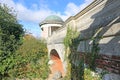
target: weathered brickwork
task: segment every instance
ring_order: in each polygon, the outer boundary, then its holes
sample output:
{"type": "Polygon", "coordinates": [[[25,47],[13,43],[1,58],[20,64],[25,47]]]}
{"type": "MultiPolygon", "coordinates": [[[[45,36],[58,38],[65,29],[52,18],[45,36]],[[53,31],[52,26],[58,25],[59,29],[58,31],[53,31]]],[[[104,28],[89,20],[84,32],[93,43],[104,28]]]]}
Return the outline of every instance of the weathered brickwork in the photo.
{"type": "Polygon", "coordinates": [[[103,55],[99,55],[99,59],[96,59],[96,63],[98,68],[101,68],[106,70],[110,72],[120,74],[120,56],[116,56],[112,55],[113,56],[103,55]]]}
{"type": "MultiPolygon", "coordinates": [[[[97,59],[95,61],[96,67],[99,68],[100,68],[104,70],[108,70],[106,71],[117,74],[120,74],[120,56],[116,56],[112,55],[108,56],[108,55],[99,54],[97,59]]],[[[90,63],[90,59],[89,55],[90,57],[89,53],[87,56],[84,52],[80,52],[76,54],[74,54],[78,57],[79,55],[79,59],[84,58],[85,60],[85,62],[88,66],[90,64],[89,61],[90,63]]],[[[78,60],[77,58],[75,61],[78,60]]],[[[74,63],[74,62],[73,61],[73,63],[74,63]]]]}

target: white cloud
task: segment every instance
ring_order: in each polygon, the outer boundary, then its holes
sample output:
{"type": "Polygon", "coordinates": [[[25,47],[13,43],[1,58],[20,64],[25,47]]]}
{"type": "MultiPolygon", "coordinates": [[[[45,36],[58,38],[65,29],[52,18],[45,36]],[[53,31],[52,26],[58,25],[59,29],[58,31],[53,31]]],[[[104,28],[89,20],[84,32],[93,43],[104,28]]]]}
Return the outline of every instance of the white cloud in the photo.
{"type": "Polygon", "coordinates": [[[47,9],[33,10],[29,9],[24,6],[20,4],[18,4],[16,5],[18,12],[18,19],[28,21],[35,22],[39,23],[42,19],[43,21],[43,17],[44,18],[52,13],[52,11],[48,9],[47,9]]]}
{"type": "Polygon", "coordinates": [[[94,0],[85,0],[84,3],[78,6],[71,2],[69,3],[68,4],[65,11],[65,14],[68,16],[74,15],[78,13],[79,12],[89,4],[94,0]]]}
{"type": "Polygon", "coordinates": [[[79,11],[79,6],[78,6],[73,3],[68,3],[65,13],[65,14],[70,16],[73,15],[79,11]]]}
{"type": "Polygon", "coordinates": [[[47,9],[45,5],[43,6],[41,6],[43,7],[38,10],[37,9],[38,9],[37,6],[37,4],[33,4],[32,7],[35,8],[37,8],[33,10],[29,9],[20,3],[16,3],[12,0],[0,0],[0,3],[4,3],[7,4],[8,7],[13,7],[17,12],[17,18],[20,20],[28,21],[38,23],[42,20],[47,16],[54,13],[54,12],[48,9],[48,7],[47,9]]]}
{"type": "MultiPolygon", "coordinates": [[[[57,12],[50,10],[46,4],[44,4],[40,3],[41,5],[39,9],[39,6],[37,4],[33,4],[32,7],[32,9],[29,9],[25,6],[20,3],[16,3],[12,0],[0,0],[0,3],[4,3],[8,5],[9,7],[13,7],[17,12],[17,18],[20,20],[29,21],[38,23],[43,20],[46,16],[53,14],[55,14],[61,17],[62,17],[63,20],[67,19],[69,16],[74,15],[84,8],[85,7],[91,2],[94,0],[85,0],[85,2],[81,5],[78,6],[71,2],[69,3],[68,4],[65,9],[64,14],[63,16],[60,12],[57,12]]],[[[44,3],[44,1],[43,0],[39,0],[42,1],[44,3]]]]}

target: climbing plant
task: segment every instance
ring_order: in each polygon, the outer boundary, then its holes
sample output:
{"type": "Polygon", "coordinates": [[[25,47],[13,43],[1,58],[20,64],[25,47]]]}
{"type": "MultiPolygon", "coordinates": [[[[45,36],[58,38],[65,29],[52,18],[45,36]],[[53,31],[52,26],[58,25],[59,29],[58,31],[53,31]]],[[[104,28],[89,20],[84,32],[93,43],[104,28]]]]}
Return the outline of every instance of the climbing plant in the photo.
{"type": "Polygon", "coordinates": [[[76,60],[76,56],[75,55],[77,52],[77,48],[79,44],[79,33],[76,28],[73,29],[70,27],[67,28],[67,33],[65,38],[64,39],[64,43],[66,51],[66,55],[67,59],[68,67],[69,70],[67,70],[68,72],[66,77],[65,78],[66,80],[73,79],[77,80],[80,79],[82,80],[82,78],[81,74],[85,73],[81,71],[84,70],[83,67],[83,59],[81,59],[81,61],[77,67],[75,63],[74,65],[74,62],[72,62],[76,60]]]}
{"type": "Polygon", "coordinates": [[[72,48],[72,50],[76,51],[78,44],[79,46],[78,39],[77,39],[79,35],[79,31],[78,33],[76,28],[74,29],[73,29],[70,27],[67,28],[67,33],[65,38],[64,39],[64,43],[66,51],[66,57],[68,57],[68,55],[72,52],[74,51],[71,51],[70,53],[70,48],[72,48]]]}
{"type": "MultiPolygon", "coordinates": [[[[100,40],[99,34],[101,30],[102,29],[99,29],[95,31],[94,32],[92,37],[91,38],[91,42],[92,40],[91,44],[91,46],[92,44],[91,49],[89,53],[87,52],[86,51],[83,55],[82,53],[82,57],[79,57],[80,55],[77,51],[78,46],[80,42],[80,41],[84,41],[83,39],[79,37],[80,35],[80,34],[75,27],[75,29],[73,29],[70,27],[67,28],[67,33],[65,38],[64,39],[64,43],[66,51],[66,55],[68,64],[68,70],[69,68],[67,75],[67,77],[65,77],[65,80],[71,79],[76,80],[91,80],[87,78],[86,77],[85,75],[87,74],[88,76],[87,72],[89,72],[91,70],[95,71],[96,67],[96,65],[95,61],[98,57],[98,54],[100,49],[98,45],[99,45],[99,38],[100,40]],[[88,57],[88,59],[89,63],[87,65],[90,70],[86,69],[85,71],[85,66],[83,65],[87,64],[85,62],[88,57]]],[[[97,77],[92,77],[92,79],[96,78],[97,77]]],[[[93,74],[89,74],[90,77],[93,74]]]]}
{"type": "MultiPolygon", "coordinates": [[[[103,28],[100,28],[98,29],[94,31],[93,30],[93,34],[91,40],[91,45],[92,45],[90,53],[88,54],[89,56],[89,65],[88,65],[91,70],[95,71],[96,69],[96,59],[98,59],[99,55],[98,54],[100,50],[99,43],[99,42],[102,37],[100,37],[100,33],[102,29],[103,28]]],[[[88,57],[88,56],[87,55],[87,57],[88,57]]]]}

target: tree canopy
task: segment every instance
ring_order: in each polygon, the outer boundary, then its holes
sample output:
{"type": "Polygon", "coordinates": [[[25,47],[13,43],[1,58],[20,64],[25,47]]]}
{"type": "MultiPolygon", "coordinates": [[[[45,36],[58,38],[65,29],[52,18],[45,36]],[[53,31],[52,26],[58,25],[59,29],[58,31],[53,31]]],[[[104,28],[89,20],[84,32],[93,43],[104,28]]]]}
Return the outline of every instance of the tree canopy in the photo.
{"type": "Polygon", "coordinates": [[[18,48],[20,44],[21,46],[22,41],[22,37],[24,34],[24,32],[21,24],[19,24],[15,15],[16,15],[14,11],[6,6],[7,5],[1,5],[0,3],[0,77],[1,79],[3,75],[4,76],[8,75],[10,69],[11,70],[13,68],[16,63],[15,62],[15,52],[18,48]]]}

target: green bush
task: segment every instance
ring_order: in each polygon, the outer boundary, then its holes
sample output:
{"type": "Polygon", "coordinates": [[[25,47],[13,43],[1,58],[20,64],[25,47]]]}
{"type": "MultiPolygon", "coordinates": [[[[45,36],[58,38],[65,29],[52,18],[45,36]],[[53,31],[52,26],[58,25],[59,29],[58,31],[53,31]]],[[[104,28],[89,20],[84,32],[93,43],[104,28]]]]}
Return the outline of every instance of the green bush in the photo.
{"type": "Polygon", "coordinates": [[[14,13],[13,13],[11,9],[10,9],[4,5],[2,6],[0,3],[0,80],[4,78],[4,77],[8,77],[9,75],[9,71],[13,69],[16,64],[15,57],[16,53],[15,53],[16,51],[22,43],[22,37],[24,33],[23,28],[22,30],[22,25],[21,25],[18,23],[14,13]]]}
{"type": "Polygon", "coordinates": [[[87,68],[85,68],[84,73],[84,80],[102,80],[100,76],[100,74],[98,74],[91,70],[87,68]]]}
{"type": "Polygon", "coordinates": [[[44,42],[40,40],[38,40],[34,38],[25,38],[23,42],[23,45],[18,49],[17,54],[18,55],[16,61],[17,59],[17,63],[18,65],[14,68],[15,69],[11,71],[13,77],[14,76],[18,78],[40,78],[44,79],[48,77],[49,72],[49,68],[47,64],[48,62],[47,50],[47,46],[46,46],[45,42],[44,42]]]}

